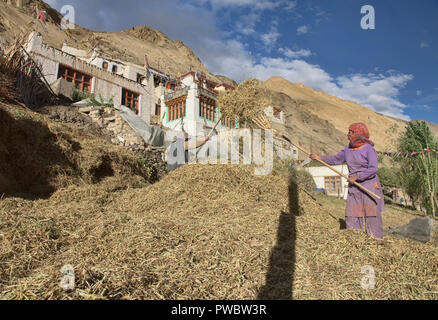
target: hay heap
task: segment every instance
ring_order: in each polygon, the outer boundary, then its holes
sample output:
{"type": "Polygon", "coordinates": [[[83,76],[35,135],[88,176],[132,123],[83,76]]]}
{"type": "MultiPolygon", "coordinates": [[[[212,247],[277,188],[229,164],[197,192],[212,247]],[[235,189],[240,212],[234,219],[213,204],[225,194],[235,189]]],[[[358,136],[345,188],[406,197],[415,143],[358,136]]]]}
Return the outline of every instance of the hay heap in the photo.
{"type": "MultiPolygon", "coordinates": [[[[146,184],[136,161],[122,149],[114,147],[75,129],[58,123],[47,122],[30,114],[8,119],[0,134],[0,156],[8,152],[17,163],[7,162],[7,157],[0,159],[0,169],[6,163],[18,177],[19,168],[30,175],[42,165],[42,169],[31,176],[37,181],[47,175],[55,190],[48,199],[38,199],[27,192],[28,198],[0,195],[0,299],[291,299],[435,299],[438,288],[438,247],[416,243],[410,240],[386,237],[383,246],[365,235],[339,229],[338,217],[343,217],[344,203],[341,209],[322,206],[312,197],[276,171],[266,176],[255,176],[251,167],[236,165],[185,165],[166,176],[157,183],[141,187],[140,179],[146,184]],[[375,290],[361,289],[361,268],[366,265],[373,266],[376,276],[375,290]],[[75,289],[67,293],[61,287],[62,267],[68,264],[74,267],[75,289]],[[5,135],[18,142],[6,144],[5,135]]],[[[3,181],[13,181],[2,168],[3,181]]]]}
{"type": "Polygon", "coordinates": [[[266,90],[263,89],[260,82],[256,79],[248,79],[239,84],[235,90],[228,90],[219,93],[217,105],[223,115],[231,119],[238,118],[240,122],[244,122],[249,121],[259,114],[263,112],[264,108],[270,103],[266,97],[266,90]]]}
{"type": "Polygon", "coordinates": [[[292,297],[297,299],[408,298],[432,299],[438,285],[437,276],[438,248],[416,244],[403,239],[391,239],[381,246],[367,236],[339,230],[339,226],[315,200],[279,175],[254,176],[250,168],[238,165],[185,165],[149,187],[117,191],[114,184],[74,186],[58,190],[50,199],[34,201],[12,198],[0,200],[0,298],[17,299],[288,299],[292,297]],[[67,264],[73,265],[75,272],[75,290],[66,293],[60,288],[61,268],[67,264]],[[363,265],[372,265],[377,272],[376,289],[365,291],[360,286],[363,265]],[[300,207],[302,215],[296,215],[300,207]]]}
{"type": "Polygon", "coordinates": [[[8,111],[0,106],[0,195],[10,196],[14,195],[28,198],[47,197],[60,188],[74,184],[78,185],[99,183],[109,177],[118,178],[120,186],[145,185],[150,181],[152,170],[144,166],[134,155],[122,148],[109,144],[86,131],[54,121],[49,121],[46,116],[32,112],[23,108],[8,111]]]}

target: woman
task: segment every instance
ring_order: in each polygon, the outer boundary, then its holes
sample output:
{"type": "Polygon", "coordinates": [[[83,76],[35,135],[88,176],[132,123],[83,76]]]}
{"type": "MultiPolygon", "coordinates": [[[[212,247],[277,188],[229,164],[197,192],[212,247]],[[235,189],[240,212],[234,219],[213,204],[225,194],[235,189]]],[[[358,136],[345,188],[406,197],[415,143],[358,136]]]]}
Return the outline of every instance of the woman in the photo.
{"type": "Polygon", "coordinates": [[[309,156],[313,159],[319,159],[331,165],[335,165],[342,164],[346,162],[349,170],[349,184],[345,215],[347,228],[359,231],[363,231],[363,221],[365,219],[366,233],[379,240],[383,239],[383,233],[382,218],[381,214],[384,210],[384,199],[380,182],[377,176],[378,164],[378,158],[377,153],[373,147],[374,143],[369,138],[369,132],[365,124],[361,123],[354,123],[349,128],[348,136],[350,144],[335,156],[320,156],[312,154],[309,156]],[[363,186],[381,197],[380,201],[353,184],[355,182],[359,183],[363,186]]]}

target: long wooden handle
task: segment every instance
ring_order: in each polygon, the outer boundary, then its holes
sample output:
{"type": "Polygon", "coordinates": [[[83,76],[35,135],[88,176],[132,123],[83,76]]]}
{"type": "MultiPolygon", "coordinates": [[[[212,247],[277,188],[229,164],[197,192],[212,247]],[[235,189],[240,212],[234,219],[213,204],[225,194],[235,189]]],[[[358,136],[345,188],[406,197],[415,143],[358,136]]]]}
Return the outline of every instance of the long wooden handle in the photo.
{"type": "MultiPolygon", "coordinates": [[[[347,179],[348,181],[349,177],[348,177],[330,165],[321,160],[317,159],[315,159],[319,162],[330,169],[335,172],[339,175],[347,179]]],[[[353,184],[380,200],[382,198],[365,187],[360,184],[356,182],[353,182],[353,184]]],[[[291,140],[282,134],[279,134],[280,136],[293,145],[304,153],[308,155],[311,155],[307,151],[291,142],[291,140]]]]}
{"type": "Polygon", "coordinates": [[[219,119],[211,130],[207,136],[210,137],[213,132],[216,128],[222,119],[223,117],[223,115],[221,115],[219,119]]]}

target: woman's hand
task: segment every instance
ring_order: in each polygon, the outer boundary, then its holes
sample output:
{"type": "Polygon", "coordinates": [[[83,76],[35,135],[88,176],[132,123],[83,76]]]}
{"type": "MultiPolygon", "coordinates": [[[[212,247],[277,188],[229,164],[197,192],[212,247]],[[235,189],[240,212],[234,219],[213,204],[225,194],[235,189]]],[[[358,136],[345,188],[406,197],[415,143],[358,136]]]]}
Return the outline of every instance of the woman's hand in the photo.
{"type": "Polygon", "coordinates": [[[321,157],[319,155],[311,154],[309,155],[311,159],[316,160],[321,160],[321,157]]]}
{"type": "Polygon", "coordinates": [[[357,176],[352,176],[354,177],[350,177],[348,180],[349,182],[353,184],[357,182],[357,176]]]}

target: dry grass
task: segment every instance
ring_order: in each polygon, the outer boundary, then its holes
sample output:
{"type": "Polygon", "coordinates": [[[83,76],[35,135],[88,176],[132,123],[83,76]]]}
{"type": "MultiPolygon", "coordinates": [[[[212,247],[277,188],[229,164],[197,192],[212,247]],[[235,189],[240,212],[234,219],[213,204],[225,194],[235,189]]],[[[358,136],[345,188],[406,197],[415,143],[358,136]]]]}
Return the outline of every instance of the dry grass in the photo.
{"type": "Polygon", "coordinates": [[[117,190],[117,179],[109,179],[99,185],[72,186],[57,191],[50,199],[34,201],[12,198],[3,199],[0,203],[1,275],[0,297],[10,299],[289,299],[436,299],[437,286],[438,248],[388,236],[382,246],[367,236],[339,229],[339,222],[334,219],[341,209],[317,201],[280,175],[254,176],[250,167],[223,165],[186,165],[174,171],[157,183],[145,188],[117,190]],[[59,287],[61,266],[71,264],[75,270],[75,290],[67,294],[59,287]],[[364,291],[360,286],[363,265],[372,265],[376,273],[376,289],[364,291]]]}
{"type": "Polygon", "coordinates": [[[143,167],[136,157],[122,148],[111,145],[87,132],[85,130],[48,120],[47,117],[27,110],[15,108],[8,111],[0,106],[0,171],[0,194],[11,196],[15,195],[28,198],[47,197],[60,188],[74,184],[77,185],[99,183],[107,177],[119,177],[121,187],[133,185],[146,185],[150,177],[150,172],[148,168],[143,167]]]}
{"type": "Polygon", "coordinates": [[[248,79],[239,84],[235,90],[228,90],[219,93],[217,105],[223,115],[231,119],[238,118],[240,122],[247,121],[253,119],[256,115],[260,114],[269,103],[266,93],[257,79],[248,79]]]}
{"type": "MultiPolygon", "coordinates": [[[[47,153],[45,141],[78,166],[58,166],[52,175],[54,191],[47,199],[28,199],[6,195],[0,198],[0,299],[324,299],[436,299],[438,290],[438,247],[388,236],[381,245],[367,235],[339,229],[339,218],[343,217],[344,203],[309,194],[276,170],[269,176],[255,176],[252,167],[237,165],[186,165],[172,172],[153,185],[146,185],[147,175],[143,177],[131,155],[79,130],[35,116],[30,113],[8,119],[8,128],[17,134],[14,138],[27,152],[22,152],[23,159],[45,165],[57,153],[47,153]],[[61,269],[67,263],[75,269],[75,289],[69,293],[60,289],[61,269]],[[361,267],[371,265],[376,273],[376,286],[374,290],[361,289],[361,267]],[[109,163],[111,170],[107,171],[100,166],[109,163]],[[102,176],[90,168],[101,168],[102,176]],[[48,134],[38,136],[39,129],[48,134]]],[[[409,222],[410,213],[395,211],[391,211],[391,224],[409,222]]],[[[5,139],[0,145],[4,153],[5,139]]],[[[8,153],[15,149],[6,145],[8,153]]],[[[2,158],[0,169],[5,163],[2,158]]]]}

